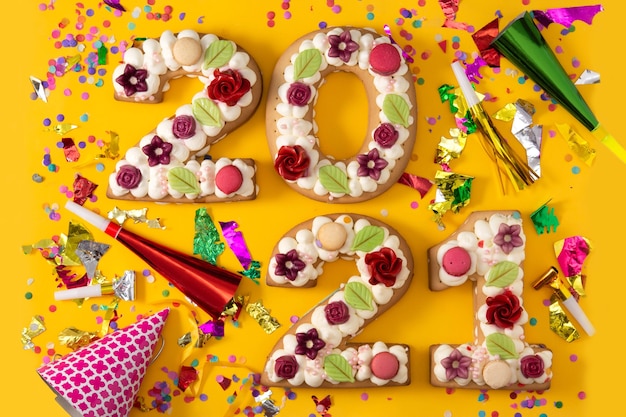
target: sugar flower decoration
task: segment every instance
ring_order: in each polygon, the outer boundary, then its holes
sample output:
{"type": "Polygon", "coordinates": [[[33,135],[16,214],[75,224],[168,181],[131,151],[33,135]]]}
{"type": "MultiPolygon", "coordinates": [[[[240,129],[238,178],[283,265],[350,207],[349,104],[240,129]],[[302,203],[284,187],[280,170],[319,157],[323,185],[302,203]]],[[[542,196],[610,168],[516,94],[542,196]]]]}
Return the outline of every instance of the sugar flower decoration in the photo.
{"type": "Polygon", "coordinates": [[[124,88],[124,92],[126,96],[131,96],[138,92],[144,92],[148,90],[147,80],[148,72],[146,69],[138,69],[127,63],[121,76],[116,77],[116,82],[124,88]]]}
{"type": "Polygon", "coordinates": [[[297,250],[293,249],[285,254],[277,254],[275,257],[276,262],[275,273],[278,276],[283,276],[290,281],[292,281],[296,279],[299,272],[305,268],[306,264],[300,259],[297,250]]]}
{"type": "Polygon", "coordinates": [[[148,164],[152,167],[161,164],[166,165],[170,163],[170,153],[172,152],[173,146],[171,143],[164,142],[159,136],[155,135],[149,144],[142,147],[142,151],[148,158],[148,164]]]}
{"type": "Polygon", "coordinates": [[[441,365],[445,368],[446,372],[446,376],[447,380],[451,380],[458,377],[463,379],[468,378],[469,374],[469,368],[471,364],[472,360],[471,358],[462,354],[458,349],[454,349],[448,357],[441,360],[441,365]]]}
{"type": "Polygon", "coordinates": [[[361,154],[357,156],[357,162],[359,163],[359,167],[357,171],[357,175],[363,177],[368,176],[372,179],[376,181],[380,178],[381,172],[386,166],[387,168],[388,163],[385,159],[380,157],[378,150],[374,148],[366,154],[361,154]]]}
{"type": "Polygon", "coordinates": [[[328,56],[334,58],[339,57],[342,61],[347,62],[350,60],[351,54],[359,49],[358,43],[352,40],[350,32],[346,30],[340,35],[329,35],[328,40],[330,44],[330,48],[328,52],[328,56]]]}
{"type": "Polygon", "coordinates": [[[320,339],[316,328],[312,328],[306,332],[301,332],[296,334],[297,345],[295,349],[295,353],[299,355],[305,355],[311,360],[316,358],[318,351],[322,349],[326,345],[324,341],[320,339]]]}
{"type": "Polygon", "coordinates": [[[494,243],[500,247],[505,254],[509,254],[514,248],[522,246],[524,242],[520,236],[521,226],[516,224],[512,225],[508,225],[504,223],[501,223],[497,234],[494,238],[494,243]]]}

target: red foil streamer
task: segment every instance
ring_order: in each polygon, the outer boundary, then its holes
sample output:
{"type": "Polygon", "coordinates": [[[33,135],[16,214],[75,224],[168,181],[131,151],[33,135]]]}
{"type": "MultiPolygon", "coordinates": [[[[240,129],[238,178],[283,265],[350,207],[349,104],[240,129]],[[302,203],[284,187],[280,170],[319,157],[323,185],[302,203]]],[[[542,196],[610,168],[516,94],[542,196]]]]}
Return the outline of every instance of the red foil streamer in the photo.
{"type": "Polygon", "coordinates": [[[72,138],[63,138],[62,141],[63,145],[63,149],[65,157],[68,162],[74,162],[78,160],[80,156],[80,154],[72,138]]]}
{"type": "Polygon", "coordinates": [[[178,388],[184,391],[193,383],[198,379],[198,374],[197,370],[193,367],[189,366],[182,366],[179,373],[178,382],[178,388]]]}
{"type": "Polygon", "coordinates": [[[500,67],[500,55],[496,49],[490,46],[491,42],[499,34],[499,20],[496,18],[484,26],[473,34],[472,37],[478,49],[481,56],[490,67],[500,67]]]}
{"type": "Polygon", "coordinates": [[[429,191],[433,184],[430,180],[411,174],[405,172],[401,176],[397,183],[399,183],[413,188],[419,192],[422,199],[428,191],[429,191]]]}
{"type": "Polygon", "coordinates": [[[124,229],[120,225],[110,222],[105,232],[116,239],[142,259],[203,310],[217,320],[227,304],[233,297],[241,280],[241,275],[216,266],[195,257],[177,251],[144,238],[124,229]]]}
{"type": "Polygon", "coordinates": [[[92,182],[79,174],[77,174],[74,181],[73,186],[73,201],[78,204],[83,205],[93,194],[98,185],[92,182]]]}

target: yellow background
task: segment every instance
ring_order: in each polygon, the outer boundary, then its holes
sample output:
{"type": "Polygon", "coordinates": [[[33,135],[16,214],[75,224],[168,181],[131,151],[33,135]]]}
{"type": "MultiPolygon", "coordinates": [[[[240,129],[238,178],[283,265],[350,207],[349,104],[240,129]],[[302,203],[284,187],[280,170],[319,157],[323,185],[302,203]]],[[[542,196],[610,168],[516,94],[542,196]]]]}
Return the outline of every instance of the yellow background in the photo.
{"type": "MultiPolygon", "coordinates": [[[[273,246],[291,226],[317,215],[336,212],[354,212],[373,216],[398,229],[409,242],[416,262],[415,275],[408,294],[360,335],[357,340],[399,342],[411,345],[411,386],[396,388],[329,390],[294,389],[296,400],[287,400],[283,389],[273,389],[273,399],[283,406],[280,416],[318,416],[311,395],[332,397],[332,416],[420,415],[425,416],[579,416],[622,413],[624,364],[621,354],[624,284],[620,243],[624,230],[622,219],[624,166],[560,107],[551,112],[530,81],[522,85],[506,59],[499,74],[485,67],[477,90],[499,98],[484,105],[490,113],[522,97],[537,106],[534,122],[543,125],[542,178],[525,192],[500,194],[494,171],[475,136],[471,136],[463,156],[450,164],[455,172],[475,177],[470,204],[458,214],[445,214],[446,231],[439,231],[427,206],[434,197],[434,186],[424,199],[408,187],[396,185],[380,197],[357,205],[329,205],[306,199],[287,187],[274,171],[266,143],[263,103],[250,121],[211,150],[214,157],[254,157],[257,162],[260,193],[256,201],[205,206],[214,221],[237,221],[253,256],[266,269],[273,246]],[[553,388],[544,393],[520,393],[513,399],[508,391],[454,391],[429,386],[428,346],[437,343],[461,343],[472,340],[472,305],[470,285],[435,294],[428,291],[426,249],[446,238],[473,210],[518,209],[524,218],[527,243],[525,307],[538,324],[525,327],[528,342],[544,343],[554,351],[553,388]],[[557,240],[580,234],[592,242],[592,252],[585,262],[588,295],[580,302],[598,332],[569,344],[549,330],[545,302],[550,291],[534,291],[528,284],[557,261],[552,246],[557,240]],[[590,167],[571,153],[565,140],[556,132],[555,123],[570,123],[597,149],[597,161],[590,167]],[[528,215],[550,199],[561,224],[556,233],[537,235],[528,215]],[[539,402],[531,409],[521,406],[534,397],[539,402]]],[[[446,104],[441,104],[436,88],[445,83],[456,84],[449,66],[458,51],[477,52],[469,33],[442,27],[443,15],[436,1],[336,0],[342,11],[335,13],[323,0],[291,1],[287,20],[280,1],[156,1],[152,11],[162,13],[166,5],[174,7],[171,20],[147,20],[146,0],[121,0],[129,11],[117,18],[95,1],[55,1],[53,10],[40,11],[38,1],[12,1],[4,5],[2,78],[3,110],[2,214],[3,232],[2,363],[3,414],[65,416],[35,371],[51,348],[58,354],[68,353],[55,336],[67,326],[98,332],[97,318],[105,314],[90,307],[107,306],[111,298],[89,299],[81,308],[72,302],[54,302],[55,282],[51,265],[37,254],[24,255],[20,246],[67,232],[69,220],[77,220],[62,208],[67,198],[58,188],[71,185],[76,172],[99,184],[96,201],[85,206],[104,213],[117,206],[123,209],[148,208],[148,218],[160,218],[166,230],[149,229],[143,224],[126,224],[132,231],[191,254],[195,212],[201,205],[164,205],[115,201],[105,198],[106,180],[115,163],[107,159],[104,172],[98,172],[93,164],[80,169],[65,160],[56,145],[61,136],[45,131],[42,120],[64,114],[66,122],[80,126],[65,136],[84,142],[90,134],[108,142],[110,130],[119,134],[123,152],[193,95],[200,85],[190,78],[174,81],[162,104],[146,106],[113,101],[111,74],[120,56],[109,54],[103,87],[77,81],[84,71],[59,77],[47,103],[32,99],[29,76],[45,79],[49,59],[78,54],[75,48],[56,49],[50,35],[66,17],[70,24],[62,34],[80,32],[72,25],[91,8],[83,33],[93,27],[120,42],[134,36],[158,37],[163,30],[193,29],[230,38],[250,51],[262,69],[266,89],[274,63],[294,38],[317,29],[318,24],[370,26],[381,32],[388,23],[396,42],[416,48],[412,70],[423,82],[417,85],[418,134],[408,172],[432,179],[438,167],[433,161],[438,140],[455,124],[446,104]],[[48,330],[34,340],[41,353],[21,349],[20,333],[34,315],[43,315],[48,330]],[[46,146],[61,170],[50,174],[41,163],[46,146]],[[60,221],[49,220],[46,206],[59,205],[60,221]],[[405,7],[418,13],[399,25],[400,11],[405,7]],[[272,29],[267,24],[269,10],[276,13],[272,29]],[[36,184],[30,177],[39,172],[46,180],[36,184]],[[448,41],[445,53],[438,45],[439,39],[448,41]],[[413,36],[409,41],[399,34],[403,29],[413,36]],[[452,47],[453,37],[459,37],[459,50],[452,47]],[[421,19],[421,28],[411,25],[421,19]]],[[[355,266],[346,263],[329,265],[316,290],[275,289],[243,279],[238,293],[265,305],[283,326],[269,336],[244,312],[237,327],[227,321],[225,337],[193,352],[206,377],[197,392],[206,394],[206,400],[183,401],[183,394],[172,399],[170,412],[175,416],[220,416],[227,412],[227,397],[239,388],[235,382],[224,392],[215,377],[261,371],[268,352],[289,325],[291,316],[301,316],[335,288],[355,266]],[[205,360],[209,353],[231,368],[215,368],[205,360]]],[[[579,86],[595,114],[622,144],[626,146],[621,99],[624,81],[623,54],[623,8],[617,0],[610,0],[590,25],[575,21],[575,30],[564,37],[556,23],[543,32],[550,46],[563,48],[558,57],[568,73],[579,75],[586,67],[601,74],[601,84],[579,86]]],[[[364,91],[357,80],[340,74],[330,78],[317,106],[322,150],[346,157],[357,149],[364,135],[364,91]],[[334,131],[346,142],[334,143],[323,138],[334,131]]],[[[140,273],[146,266],[125,248],[94,229],[94,240],[112,245],[98,265],[108,278],[129,269],[138,270],[137,301],[119,304],[119,327],[132,324],[137,316],[184,298],[160,276],[151,284],[140,273]]],[[[499,8],[503,24],[526,10],[589,4],[578,1],[497,1],[464,0],[456,19],[479,28],[493,19],[499,8]]],[[[158,380],[173,384],[161,367],[178,370],[182,353],[175,340],[191,329],[186,307],[175,308],[166,324],[164,352],[148,370],[140,394],[150,401],[147,392],[158,380]]],[[[234,271],[241,267],[228,248],[217,262],[234,271]]],[[[93,143],[81,151],[81,164],[99,151],[93,143]]],[[[510,125],[497,121],[499,129],[507,132],[510,125]]],[[[92,48],[88,42],[82,59],[92,48]]],[[[145,415],[133,409],[131,416],[145,415]]]]}

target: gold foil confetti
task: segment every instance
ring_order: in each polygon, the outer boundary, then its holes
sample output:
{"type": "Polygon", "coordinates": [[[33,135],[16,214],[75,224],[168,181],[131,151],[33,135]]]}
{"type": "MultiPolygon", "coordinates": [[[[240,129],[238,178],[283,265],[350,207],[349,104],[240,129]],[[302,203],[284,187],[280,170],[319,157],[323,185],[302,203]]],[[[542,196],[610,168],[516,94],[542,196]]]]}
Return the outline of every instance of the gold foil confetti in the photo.
{"type": "Polygon", "coordinates": [[[63,124],[57,124],[52,126],[45,130],[48,131],[53,132],[59,135],[64,135],[69,132],[77,128],[78,126],[71,124],[65,123],[61,123],[63,124]]]}
{"type": "Polygon", "coordinates": [[[470,200],[471,186],[474,177],[465,176],[451,172],[437,171],[434,182],[437,187],[436,194],[434,202],[430,204],[428,208],[433,211],[435,215],[433,220],[438,224],[440,229],[445,229],[442,219],[443,215],[448,211],[455,213],[459,212],[461,208],[469,204],[470,200]]]}
{"type": "Polygon", "coordinates": [[[467,133],[464,132],[457,128],[450,129],[450,139],[442,136],[438,145],[435,159],[435,163],[442,165],[449,165],[450,161],[460,157],[466,145],[467,139],[467,133]]]}
{"type": "Polygon", "coordinates": [[[572,342],[581,336],[573,324],[569,319],[559,303],[559,299],[556,295],[552,295],[550,299],[549,315],[550,329],[567,342],[572,342]]]}
{"type": "Polygon", "coordinates": [[[109,210],[107,217],[112,220],[114,220],[121,225],[128,219],[132,220],[135,224],[140,223],[144,223],[150,228],[154,228],[165,229],[165,227],[160,224],[160,219],[148,219],[146,215],[148,209],[146,208],[131,210],[122,210],[115,206],[110,212],[109,210]]]}
{"type": "Polygon", "coordinates": [[[505,122],[509,122],[513,120],[517,112],[517,108],[514,103],[508,103],[502,108],[493,115],[493,118],[505,122]]]}
{"type": "MultiPolygon", "coordinates": [[[[79,244],[83,241],[93,241],[93,236],[82,224],[70,222],[69,225],[69,229],[66,242],[64,246],[64,254],[63,265],[82,265],[81,257],[76,252],[80,253],[79,244]]],[[[61,247],[61,242],[58,243],[61,247]]]]}
{"type": "Polygon", "coordinates": [[[275,318],[270,315],[270,311],[265,307],[263,305],[261,301],[256,301],[258,302],[248,304],[246,307],[246,311],[263,329],[267,334],[270,334],[280,327],[280,323],[275,318]]]}
{"type": "Polygon", "coordinates": [[[595,149],[591,148],[588,142],[583,138],[570,126],[566,124],[556,124],[557,129],[566,140],[570,149],[589,166],[591,166],[596,157],[596,153],[595,149]]]}
{"type": "Polygon", "coordinates": [[[115,159],[119,157],[120,148],[119,147],[119,135],[115,132],[109,132],[110,136],[110,142],[106,143],[103,149],[105,157],[111,159],[115,159]]]}
{"type": "Polygon", "coordinates": [[[76,350],[87,345],[96,340],[100,337],[94,332],[89,332],[80,330],[74,327],[68,327],[59,333],[58,337],[60,344],[66,346],[72,350],[76,350]]]}
{"type": "Polygon", "coordinates": [[[35,345],[32,341],[33,338],[43,333],[46,329],[44,324],[44,320],[42,316],[37,315],[32,318],[30,323],[27,327],[23,328],[21,335],[21,342],[23,346],[24,350],[32,349],[35,345]]]}

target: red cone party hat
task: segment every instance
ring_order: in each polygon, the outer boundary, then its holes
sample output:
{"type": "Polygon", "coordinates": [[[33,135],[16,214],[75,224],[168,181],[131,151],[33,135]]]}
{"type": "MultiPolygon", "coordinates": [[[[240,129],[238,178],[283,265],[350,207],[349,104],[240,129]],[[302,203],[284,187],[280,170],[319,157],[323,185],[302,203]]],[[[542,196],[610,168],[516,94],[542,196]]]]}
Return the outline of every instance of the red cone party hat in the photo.
{"type": "Polygon", "coordinates": [[[57,401],[72,417],[126,417],[131,410],[164,325],[170,309],[164,309],[157,313],[143,318],[134,324],[110,334],[55,361],[41,367],[37,371],[42,378],[58,396],[57,401]]]}

